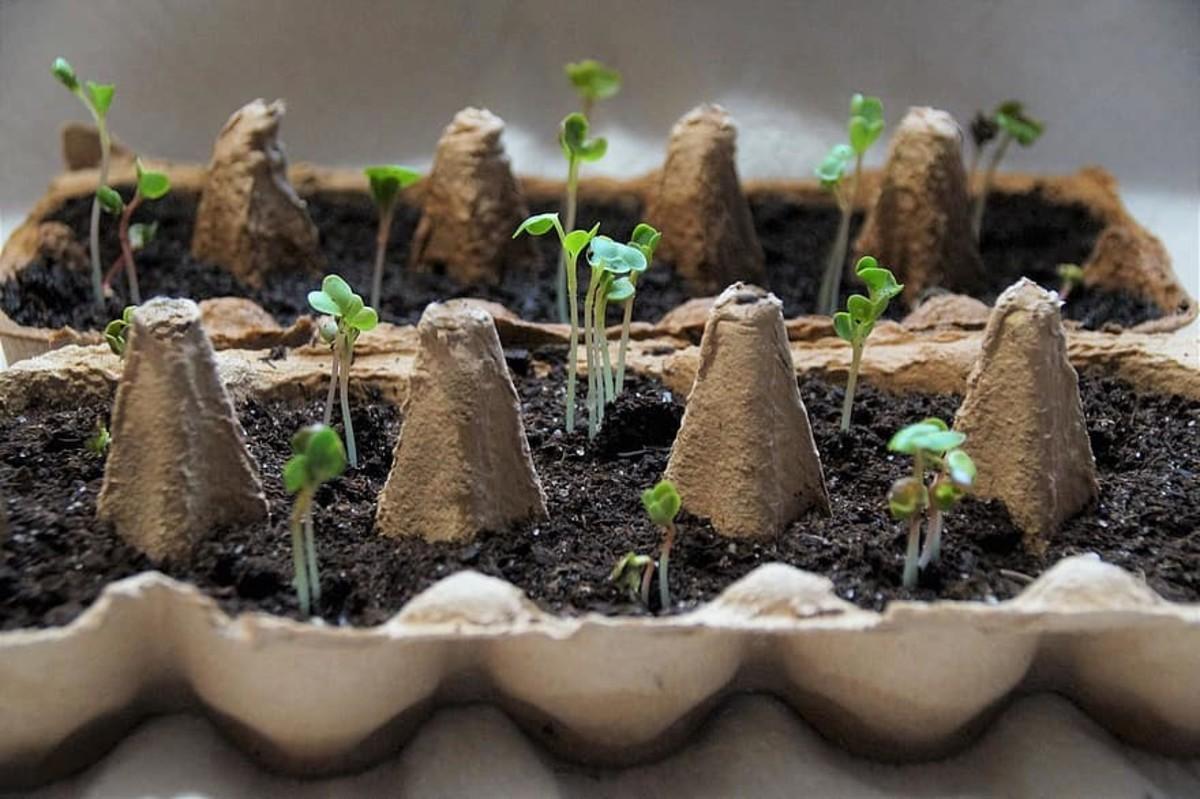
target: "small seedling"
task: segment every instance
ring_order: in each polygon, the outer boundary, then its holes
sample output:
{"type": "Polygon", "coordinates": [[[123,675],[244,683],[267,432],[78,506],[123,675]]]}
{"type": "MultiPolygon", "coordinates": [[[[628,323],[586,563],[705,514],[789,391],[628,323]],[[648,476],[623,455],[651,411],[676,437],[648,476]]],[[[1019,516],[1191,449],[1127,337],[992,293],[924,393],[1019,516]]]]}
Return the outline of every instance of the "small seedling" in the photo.
{"type": "Polygon", "coordinates": [[[375,328],[379,322],[375,309],[365,305],[361,297],[353,292],[344,279],[336,275],[329,275],[324,278],[321,290],[309,292],[308,301],[311,307],[330,318],[321,322],[319,329],[322,340],[330,345],[333,355],[330,381],[323,419],[326,426],[331,423],[335,385],[340,389],[340,401],[349,463],[352,468],[357,468],[357,455],[348,397],[348,380],[354,345],[360,334],[375,328]]]}
{"type": "Polygon", "coordinates": [[[417,171],[398,165],[367,166],[364,171],[369,181],[371,195],[378,210],[379,216],[371,295],[371,307],[380,308],[384,260],[397,200],[401,191],[419,180],[420,175],[417,171]]]}
{"type": "Polygon", "coordinates": [[[847,311],[837,312],[833,318],[833,325],[837,335],[851,345],[852,356],[842,411],[840,428],[843,433],[849,431],[853,403],[864,346],[876,322],[883,314],[891,299],[899,295],[903,288],[888,269],[879,267],[876,258],[864,255],[856,264],[856,275],[868,286],[868,297],[856,294],[850,296],[847,301],[847,311]]]}
{"type": "Polygon", "coordinates": [[[1078,264],[1070,263],[1060,263],[1056,268],[1056,273],[1060,279],[1059,295],[1064,302],[1072,291],[1082,286],[1084,278],[1084,271],[1078,264]]]}
{"type": "Polygon", "coordinates": [[[294,582],[302,614],[308,616],[312,605],[320,600],[320,585],[312,522],[312,506],[317,490],[322,484],[339,476],[345,471],[347,457],[341,440],[333,429],[322,423],[302,428],[291,441],[293,455],[285,464],[283,472],[284,485],[288,493],[296,495],[290,519],[294,569],[294,582]]]}
{"type": "MultiPolygon", "coordinates": [[[[601,137],[589,138],[589,125],[586,115],[573,113],[565,117],[560,126],[559,141],[562,152],[568,163],[568,170],[562,227],[567,230],[575,230],[579,171],[581,163],[599,161],[607,152],[607,140],[601,137]]],[[[566,253],[560,257],[557,290],[557,304],[560,321],[566,322],[568,317],[568,287],[566,253]]]]}
{"type": "Polygon", "coordinates": [[[166,195],[170,188],[170,181],[165,173],[146,169],[139,158],[136,162],[137,183],[133,197],[127,205],[114,188],[104,185],[97,190],[97,198],[104,211],[119,217],[119,238],[122,252],[104,278],[102,288],[105,294],[109,293],[112,281],[124,268],[129,283],[130,297],[134,304],[140,304],[141,300],[137,271],[133,253],[143,248],[157,233],[157,223],[130,226],[132,214],[146,200],[156,200],[166,195]]]}
{"type": "Polygon", "coordinates": [[[622,86],[620,73],[595,60],[587,59],[579,62],[568,63],[565,67],[566,76],[580,98],[582,103],[582,113],[590,118],[594,104],[598,101],[611,98],[617,94],[622,86]]]}
{"type": "Polygon", "coordinates": [[[978,146],[972,169],[972,176],[977,170],[978,160],[984,146],[998,133],[999,137],[976,197],[973,210],[972,229],[977,242],[980,236],[983,216],[988,194],[999,164],[1009,146],[1014,140],[1023,147],[1030,147],[1044,132],[1044,123],[1027,115],[1022,104],[1014,99],[1000,104],[991,117],[994,129],[980,123],[978,133],[974,122],[972,126],[972,133],[978,146]]]}
{"type": "Polygon", "coordinates": [[[965,434],[952,430],[940,419],[930,418],[901,429],[889,441],[888,450],[913,456],[913,474],[895,482],[888,494],[889,509],[894,519],[908,521],[909,528],[903,579],[904,588],[916,587],[918,570],[937,560],[940,552],[943,517],[965,494],[974,482],[976,468],[970,457],[961,447],[967,438],[965,434]],[[924,546],[918,558],[922,517],[927,519],[924,546]],[[926,471],[932,472],[932,480],[927,484],[926,471]]]}
{"type": "Polygon", "coordinates": [[[644,271],[647,263],[643,251],[636,246],[621,244],[605,236],[596,236],[590,242],[588,260],[591,270],[588,289],[585,297],[584,326],[589,382],[589,435],[594,438],[602,424],[605,404],[616,397],[615,381],[607,339],[606,319],[608,302],[623,302],[633,297],[635,291],[629,274],[644,271]]]}
{"type": "Polygon", "coordinates": [[[664,534],[660,551],[658,577],[661,610],[665,612],[671,607],[670,601],[668,576],[669,558],[676,534],[675,521],[681,507],[681,499],[674,484],[668,480],[662,480],[651,489],[645,490],[642,495],[642,502],[652,522],[663,529],[664,534]]]}
{"type": "Polygon", "coordinates": [[[103,419],[98,417],[95,424],[94,433],[85,442],[85,449],[90,453],[98,457],[104,455],[111,443],[112,439],[111,435],[103,419]]]}
{"type": "MultiPolygon", "coordinates": [[[[111,84],[101,84],[90,81],[81,82],[70,64],[60,56],[53,61],[52,72],[56,79],[80,100],[94,120],[98,134],[101,152],[98,187],[107,186],[110,165],[111,139],[107,125],[107,117],[115,92],[115,86],[111,84]]],[[[99,238],[100,202],[95,198],[91,210],[89,240],[93,296],[97,308],[104,308],[104,298],[99,238]]]]}
{"type": "Polygon", "coordinates": [[[654,571],[654,563],[651,557],[630,551],[625,554],[617,563],[609,575],[609,580],[617,583],[623,587],[630,600],[634,602],[640,601],[643,606],[649,608],[650,594],[650,588],[654,571]]]}
{"type": "Polygon", "coordinates": [[[532,216],[523,221],[514,233],[513,239],[524,232],[538,237],[552,230],[558,234],[562,251],[562,259],[566,266],[567,291],[569,302],[570,337],[567,363],[568,371],[565,422],[567,433],[573,432],[575,428],[575,404],[577,373],[577,351],[579,334],[578,317],[577,263],[579,255],[595,236],[599,228],[599,222],[590,230],[573,230],[568,233],[564,230],[557,213],[545,213],[532,216]]]}
{"type": "MultiPolygon", "coordinates": [[[[663,235],[648,223],[638,223],[632,234],[628,245],[642,251],[646,265],[640,270],[632,268],[628,276],[631,287],[635,291],[640,274],[653,262],[653,256],[663,235]]],[[[634,296],[632,293],[624,302],[621,336],[617,362],[615,393],[618,397],[623,391],[626,358],[630,333],[634,296]]]]}
{"type": "Polygon", "coordinates": [[[131,305],[125,307],[120,317],[111,321],[106,325],[103,335],[112,352],[119,357],[123,358],[127,348],[129,332],[132,327],[133,317],[136,306],[131,305]]]}
{"type": "Polygon", "coordinates": [[[840,214],[839,225],[822,280],[818,297],[818,313],[832,315],[836,309],[839,289],[848,247],[850,222],[860,189],[863,160],[865,154],[880,136],[884,128],[883,104],[879,98],[856,94],[851,99],[848,126],[849,144],[836,144],[815,171],[824,188],[833,194],[840,214]],[[853,160],[854,170],[847,186],[846,171],[853,160]]]}

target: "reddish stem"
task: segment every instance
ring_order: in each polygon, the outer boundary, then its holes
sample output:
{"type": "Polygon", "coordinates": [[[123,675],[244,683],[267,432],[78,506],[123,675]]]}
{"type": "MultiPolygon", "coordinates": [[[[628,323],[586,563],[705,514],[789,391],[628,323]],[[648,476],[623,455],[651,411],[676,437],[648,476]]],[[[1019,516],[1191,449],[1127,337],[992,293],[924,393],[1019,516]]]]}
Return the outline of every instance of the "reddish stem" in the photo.
{"type": "Polygon", "coordinates": [[[104,280],[103,287],[106,293],[111,289],[111,283],[122,270],[126,271],[129,282],[131,303],[136,305],[141,303],[135,263],[131,244],[129,240],[129,230],[132,214],[140,206],[142,199],[140,192],[135,192],[134,197],[124,208],[120,217],[119,226],[119,237],[122,254],[113,264],[104,280]]]}

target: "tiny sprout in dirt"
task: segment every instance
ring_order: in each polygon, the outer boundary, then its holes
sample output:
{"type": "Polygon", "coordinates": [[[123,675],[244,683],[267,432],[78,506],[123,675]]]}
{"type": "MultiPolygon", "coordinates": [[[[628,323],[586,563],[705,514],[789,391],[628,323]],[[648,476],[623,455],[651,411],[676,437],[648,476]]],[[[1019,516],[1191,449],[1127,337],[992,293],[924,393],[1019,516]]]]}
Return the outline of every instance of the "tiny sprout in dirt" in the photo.
{"type": "Polygon", "coordinates": [[[322,340],[330,345],[333,354],[330,383],[323,418],[326,425],[331,422],[335,385],[340,389],[340,401],[349,463],[352,468],[357,468],[356,448],[349,405],[348,382],[354,344],[361,333],[374,329],[378,323],[378,316],[374,309],[365,305],[361,297],[353,292],[344,279],[336,275],[328,275],[323,279],[322,290],[308,293],[308,303],[317,311],[330,317],[322,321],[319,328],[322,340]]]}
{"type": "MultiPolygon", "coordinates": [[[[98,182],[98,187],[107,186],[110,165],[111,139],[107,124],[107,115],[115,93],[115,86],[111,84],[101,84],[90,81],[81,82],[70,64],[60,56],[53,61],[52,72],[56,79],[81,101],[95,122],[100,143],[101,157],[98,182]]],[[[94,303],[101,309],[104,305],[104,295],[102,281],[102,267],[100,257],[99,230],[101,204],[98,197],[93,200],[90,221],[89,242],[93,296],[94,303]]]]}
{"type": "Polygon", "coordinates": [[[847,311],[837,312],[833,318],[833,325],[838,336],[849,343],[853,350],[842,411],[840,428],[843,433],[849,431],[854,397],[865,343],[878,319],[882,316],[891,299],[899,295],[903,288],[888,269],[879,267],[876,258],[864,255],[856,265],[856,275],[868,286],[868,297],[856,294],[850,296],[847,301],[847,311]]]}
{"type": "Polygon", "coordinates": [[[371,195],[379,213],[379,221],[376,239],[376,247],[371,294],[371,307],[380,308],[384,260],[397,200],[401,191],[419,180],[420,175],[417,171],[398,165],[379,165],[366,167],[364,171],[369,181],[371,195]]]}
{"type": "MultiPolygon", "coordinates": [[[[573,113],[565,117],[560,126],[559,141],[562,152],[568,163],[568,169],[562,228],[573,231],[576,221],[579,170],[581,163],[599,161],[607,152],[607,140],[601,137],[589,138],[589,125],[586,115],[573,113]]],[[[557,290],[557,304],[560,322],[567,322],[567,275],[566,252],[560,257],[557,290]]]]}
{"type": "Polygon", "coordinates": [[[93,434],[86,439],[85,444],[85,448],[89,453],[98,457],[104,455],[111,443],[112,439],[111,435],[103,419],[97,418],[95,425],[93,434]]]}
{"type": "Polygon", "coordinates": [[[113,353],[122,359],[127,348],[129,332],[132,326],[133,316],[136,306],[131,305],[125,307],[120,317],[109,322],[104,329],[104,338],[113,353]]]}
{"type": "Polygon", "coordinates": [[[566,76],[582,101],[582,113],[586,116],[590,116],[595,102],[613,97],[618,93],[621,87],[621,77],[619,72],[595,60],[586,59],[579,62],[568,63],[565,67],[566,76]]]}
{"type": "Polygon", "coordinates": [[[972,124],[972,137],[976,146],[970,176],[975,177],[983,150],[992,139],[999,136],[978,191],[973,208],[972,229],[977,242],[980,236],[984,211],[988,194],[999,164],[1013,140],[1023,147],[1030,147],[1044,132],[1044,123],[1026,114],[1022,103],[1012,100],[1002,103],[989,118],[980,113],[972,124]]]}
{"type": "Polygon", "coordinates": [[[840,214],[839,225],[822,280],[818,297],[818,313],[832,315],[836,309],[838,294],[848,246],[850,222],[860,189],[863,160],[865,154],[880,136],[884,128],[883,104],[879,98],[856,94],[851,99],[848,126],[849,144],[836,144],[815,171],[824,188],[833,194],[840,214]],[[847,186],[846,172],[852,161],[855,166],[847,186]]]}
{"type": "Polygon", "coordinates": [[[939,558],[944,514],[952,509],[974,482],[976,467],[969,455],[960,448],[966,439],[966,434],[950,430],[941,419],[930,418],[901,429],[889,440],[888,450],[909,455],[913,457],[913,474],[895,482],[888,493],[889,509],[894,519],[908,521],[909,528],[903,579],[904,588],[916,587],[918,568],[924,568],[939,558]],[[926,520],[925,541],[918,558],[922,518],[926,520]],[[929,480],[926,472],[933,474],[929,480]]]}
{"type": "Polygon", "coordinates": [[[616,242],[605,236],[596,236],[591,240],[588,256],[591,273],[585,298],[584,319],[585,347],[587,351],[588,378],[589,436],[594,438],[602,424],[605,405],[616,397],[616,383],[607,340],[606,320],[608,303],[631,301],[635,292],[633,279],[647,268],[646,256],[641,248],[616,242]]]}
{"type": "Polygon", "coordinates": [[[157,223],[131,225],[131,217],[144,200],[158,200],[170,191],[170,181],[166,174],[145,168],[139,158],[136,162],[137,182],[132,200],[126,205],[116,190],[104,184],[97,191],[97,199],[105,212],[119,217],[119,239],[122,252],[104,277],[102,289],[106,295],[110,293],[112,281],[123,269],[127,276],[131,299],[134,304],[140,304],[141,298],[134,254],[152,241],[157,231],[157,223]]]}
{"type": "Polygon", "coordinates": [[[528,217],[514,232],[513,239],[524,232],[539,237],[553,229],[558,236],[562,250],[562,262],[566,268],[567,293],[569,302],[569,314],[570,334],[567,364],[568,370],[565,422],[567,433],[573,432],[575,427],[575,402],[577,375],[577,351],[579,334],[578,315],[577,266],[578,256],[595,236],[599,228],[598,222],[591,230],[564,230],[557,213],[545,213],[528,217]]]}
{"type": "Polygon", "coordinates": [[[676,536],[675,520],[681,508],[681,499],[674,484],[668,480],[662,480],[652,488],[642,492],[642,502],[652,522],[663,529],[664,534],[660,551],[658,576],[661,611],[666,612],[670,607],[668,570],[670,553],[676,536]]]}
{"type": "Polygon", "coordinates": [[[1082,286],[1084,278],[1084,271],[1078,264],[1070,263],[1060,263],[1056,268],[1056,273],[1060,279],[1059,295],[1061,299],[1065,301],[1072,291],[1082,286]]]}
{"type": "Polygon", "coordinates": [[[654,563],[651,557],[630,551],[620,558],[609,575],[609,581],[618,583],[623,589],[631,602],[639,602],[649,609],[651,583],[654,570],[654,563]]]}
{"type": "Polygon", "coordinates": [[[300,429],[292,439],[293,456],[286,462],[283,472],[284,485],[288,493],[296,495],[290,519],[294,568],[294,582],[302,614],[309,615],[311,606],[320,600],[320,584],[313,532],[312,505],[318,488],[324,483],[341,475],[346,469],[346,453],[336,432],[326,425],[317,424],[300,429]]]}

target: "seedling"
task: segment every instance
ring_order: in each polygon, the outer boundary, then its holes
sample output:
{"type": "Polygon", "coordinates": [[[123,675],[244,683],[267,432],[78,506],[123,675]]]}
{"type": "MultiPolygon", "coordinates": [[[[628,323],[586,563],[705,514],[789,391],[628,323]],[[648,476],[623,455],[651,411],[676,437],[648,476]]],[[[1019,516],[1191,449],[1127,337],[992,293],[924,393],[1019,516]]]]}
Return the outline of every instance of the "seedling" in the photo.
{"type": "Polygon", "coordinates": [[[552,230],[557,233],[562,249],[562,260],[566,265],[567,292],[569,301],[570,338],[567,363],[568,373],[565,420],[567,433],[573,432],[575,428],[575,404],[577,373],[577,351],[579,334],[578,317],[577,263],[579,254],[595,236],[599,228],[599,222],[590,230],[573,230],[569,233],[565,232],[557,213],[545,213],[532,216],[523,221],[514,233],[513,239],[524,232],[538,237],[552,230]]]}
{"type": "Polygon", "coordinates": [[[320,600],[320,585],[312,522],[312,506],[317,490],[322,484],[339,476],[345,471],[347,456],[341,440],[333,429],[322,423],[301,428],[292,439],[293,456],[286,462],[283,472],[284,485],[288,493],[296,495],[290,519],[294,568],[294,584],[302,614],[308,616],[312,605],[320,600]]]}
{"type": "Polygon", "coordinates": [[[365,305],[363,301],[339,275],[329,275],[324,278],[321,290],[309,292],[308,301],[311,307],[330,318],[322,321],[319,327],[321,339],[330,345],[333,355],[330,381],[323,419],[326,426],[331,423],[335,385],[340,389],[340,402],[346,442],[345,446],[351,468],[357,468],[357,455],[348,397],[348,380],[354,345],[360,334],[375,328],[379,321],[374,308],[365,305]]]}
{"type": "Polygon", "coordinates": [[[141,298],[134,254],[152,240],[157,231],[156,224],[131,226],[132,213],[146,200],[156,200],[166,195],[170,188],[170,181],[166,174],[144,168],[140,158],[136,162],[137,183],[133,197],[127,205],[116,190],[104,184],[97,191],[97,199],[105,211],[119,217],[119,238],[122,252],[103,280],[102,291],[109,293],[111,282],[122,269],[126,271],[130,292],[130,298],[134,304],[141,304],[141,298]]]}
{"type": "Polygon", "coordinates": [[[849,432],[854,397],[865,343],[878,319],[882,316],[891,299],[899,295],[903,288],[888,269],[879,267],[876,258],[864,255],[856,264],[856,275],[868,286],[868,297],[856,294],[850,296],[847,301],[847,311],[838,312],[833,317],[833,325],[837,335],[851,345],[852,356],[842,411],[840,428],[842,432],[849,432]]]}
{"type": "MultiPolygon", "coordinates": [[[[574,230],[576,221],[579,168],[582,162],[595,162],[602,158],[607,150],[607,140],[601,137],[589,138],[589,124],[585,114],[573,113],[565,117],[560,126],[559,143],[568,164],[568,172],[564,204],[563,229],[574,230]]],[[[565,251],[560,259],[557,289],[557,303],[560,321],[566,322],[568,315],[568,285],[566,255],[565,251]]]]}
{"type": "Polygon", "coordinates": [[[1070,263],[1060,263],[1056,268],[1056,273],[1060,279],[1059,295],[1064,302],[1073,290],[1083,285],[1084,273],[1083,269],[1078,264],[1070,263]]]}
{"type": "Polygon", "coordinates": [[[379,213],[379,218],[371,295],[371,307],[380,308],[380,303],[384,261],[396,204],[400,192],[420,179],[420,174],[414,170],[398,165],[367,166],[364,171],[369,181],[371,194],[379,213]]]}
{"type": "Polygon", "coordinates": [[[1000,104],[991,117],[995,129],[980,124],[976,133],[976,122],[972,126],[972,132],[977,144],[977,150],[972,169],[972,176],[977,170],[978,160],[984,146],[998,131],[999,139],[994,149],[977,196],[973,210],[972,229],[977,242],[980,236],[986,200],[998,166],[1010,145],[1014,140],[1023,147],[1030,147],[1044,132],[1044,123],[1027,115],[1020,101],[1011,100],[1000,104]]]}
{"type": "Polygon", "coordinates": [[[643,251],[636,246],[621,244],[605,236],[595,236],[590,243],[588,257],[591,272],[584,308],[584,326],[589,382],[589,435],[594,438],[602,424],[605,404],[616,396],[615,381],[607,339],[606,319],[608,302],[624,302],[632,298],[635,291],[629,274],[646,270],[646,259],[643,251]]]}
{"type": "Polygon", "coordinates": [[[565,66],[566,76],[581,99],[583,116],[590,116],[594,105],[597,101],[611,98],[617,94],[622,86],[620,73],[595,60],[587,59],[579,62],[569,63],[565,66]]]}
{"type": "MultiPolygon", "coordinates": [[[[650,225],[644,222],[638,224],[632,234],[628,245],[642,251],[646,265],[640,270],[632,267],[628,277],[632,289],[636,292],[637,283],[641,273],[653,262],[653,256],[663,235],[650,225]]],[[[629,339],[634,295],[632,294],[622,302],[624,306],[620,344],[617,363],[615,393],[618,397],[623,391],[626,357],[629,339]]]]}
{"type": "Polygon", "coordinates": [[[98,457],[104,455],[111,443],[112,437],[107,427],[102,418],[97,418],[95,425],[94,432],[85,442],[85,449],[90,453],[98,457]]]}
{"type": "Polygon", "coordinates": [[[112,352],[119,357],[123,358],[127,348],[129,332],[132,326],[133,316],[136,306],[131,305],[125,307],[120,317],[109,322],[104,329],[104,337],[112,352]]]}
{"type": "Polygon", "coordinates": [[[681,507],[681,499],[674,484],[668,480],[662,480],[651,489],[645,490],[642,495],[642,502],[652,522],[663,529],[664,534],[660,551],[658,577],[661,610],[665,612],[671,607],[668,580],[669,558],[676,534],[675,521],[681,507]]]}
{"type": "Polygon", "coordinates": [[[630,600],[635,602],[640,601],[645,607],[649,608],[650,588],[654,571],[654,563],[651,557],[630,551],[625,554],[616,564],[609,576],[609,580],[617,583],[624,588],[630,600]]]}
{"type": "Polygon", "coordinates": [[[822,280],[818,297],[818,312],[831,316],[836,310],[839,287],[847,253],[851,217],[858,200],[864,155],[880,136],[884,128],[883,105],[879,98],[855,94],[851,100],[848,126],[849,144],[836,144],[815,171],[824,188],[833,194],[840,214],[839,225],[822,280]],[[855,165],[852,177],[847,181],[846,172],[851,162],[855,165]]]}
{"type": "Polygon", "coordinates": [[[940,419],[930,418],[900,429],[887,444],[890,451],[911,455],[913,459],[913,475],[894,482],[888,495],[889,509],[894,519],[907,520],[909,527],[903,582],[905,588],[915,588],[919,568],[924,568],[939,558],[944,514],[951,510],[973,484],[976,473],[975,464],[961,447],[967,438],[965,434],[952,430],[940,419]],[[918,558],[922,517],[927,521],[924,546],[918,558]],[[926,472],[932,472],[932,479],[927,483],[926,472]]]}
{"type": "MultiPolygon", "coordinates": [[[[58,81],[74,94],[86,108],[96,124],[101,150],[101,159],[97,187],[107,186],[110,164],[111,140],[107,125],[107,116],[116,89],[113,84],[101,84],[90,81],[81,83],[70,63],[60,57],[53,62],[52,72],[58,81]]],[[[96,306],[102,309],[104,305],[99,239],[100,205],[99,199],[95,197],[91,210],[89,240],[93,297],[96,306]]]]}

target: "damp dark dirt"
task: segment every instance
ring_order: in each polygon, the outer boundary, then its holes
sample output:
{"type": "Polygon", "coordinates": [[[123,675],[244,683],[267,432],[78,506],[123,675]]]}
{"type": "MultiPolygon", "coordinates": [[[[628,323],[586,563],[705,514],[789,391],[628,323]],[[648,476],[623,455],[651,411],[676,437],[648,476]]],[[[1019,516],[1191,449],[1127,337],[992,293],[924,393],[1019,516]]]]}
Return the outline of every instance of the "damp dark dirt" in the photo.
{"type": "MultiPolygon", "coordinates": [[[[886,451],[885,443],[895,428],[931,414],[950,420],[959,401],[953,396],[889,395],[865,385],[858,396],[853,436],[837,432],[842,388],[813,377],[801,380],[832,499],[833,516],[801,518],[772,541],[722,539],[703,521],[683,516],[671,564],[672,612],[686,611],[708,601],[756,567],[775,560],[830,577],[839,596],[874,610],[895,599],[959,599],[992,602],[1009,598],[1061,558],[1090,551],[1142,578],[1170,601],[1200,601],[1200,401],[1140,393],[1114,379],[1085,375],[1081,383],[1088,428],[1100,471],[1100,501],[1063,525],[1044,557],[1027,553],[1001,505],[968,499],[948,519],[941,563],[923,572],[917,590],[900,589],[905,535],[886,513],[883,499],[890,483],[907,471],[905,460],[886,451]]],[[[515,377],[535,463],[546,493],[551,518],[481,535],[472,543],[430,544],[418,539],[386,540],[373,532],[376,495],[383,485],[402,420],[397,409],[383,402],[357,402],[353,414],[363,465],[319,491],[315,520],[323,593],[318,613],[331,624],[372,625],[386,620],[417,593],[444,577],[465,568],[510,580],[545,609],[558,613],[646,614],[607,579],[614,562],[627,551],[656,554],[659,535],[644,516],[638,495],[662,475],[682,412],[680,399],[650,380],[634,379],[606,417],[606,427],[595,442],[561,432],[563,380],[552,353],[516,355],[526,374],[515,377]]],[[[9,538],[0,548],[0,629],[62,625],[80,614],[109,582],[153,567],[94,516],[104,460],[85,451],[84,440],[108,406],[99,404],[43,410],[0,422],[0,490],[9,521],[9,538]]],[[[196,584],[230,613],[256,610],[297,617],[287,525],[289,502],[279,481],[293,431],[319,414],[319,401],[305,406],[249,401],[238,408],[254,455],[260,464],[271,510],[268,523],[218,530],[196,550],[193,562],[159,564],[166,574],[196,584]]]]}
{"type": "MultiPolygon", "coordinates": [[[[989,200],[980,247],[991,281],[979,298],[990,303],[1000,291],[1024,275],[1049,288],[1058,288],[1057,264],[1085,262],[1102,227],[1084,206],[1052,204],[1037,191],[1020,195],[997,195],[989,200]]],[[[136,258],[143,295],[187,296],[197,300],[222,296],[244,296],[255,300],[286,325],[309,310],[305,301],[313,281],[298,273],[276,275],[260,290],[244,285],[217,265],[195,261],[189,251],[197,195],[179,192],[139,210],[140,221],[158,220],[159,234],[136,258]]],[[[402,204],[394,216],[380,310],[385,321],[414,323],[429,302],[470,295],[499,302],[529,321],[555,321],[555,283],[558,249],[554,236],[538,239],[539,263],[510,268],[499,286],[459,286],[445,275],[412,273],[406,269],[410,241],[419,217],[418,209],[402,204]]],[[[806,205],[765,194],[751,198],[752,214],[765,253],[769,288],[782,299],[787,317],[813,312],[826,256],[838,222],[834,206],[806,205]]],[[[37,260],[0,288],[0,308],[19,324],[99,330],[126,305],[122,279],[102,312],[92,306],[87,271],[48,260],[37,260]]],[[[307,197],[329,268],[362,289],[369,286],[376,225],[375,208],[365,194],[324,192],[307,197]]],[[[1155,304],[1127,293],[1077,289],[1063,309],[1066,316],[1092,328],[1114,324],[1126,326],[1161,316],[1155,304]]],[[[668,265],[656,264],[640,278],[634,318],[653,322],[691,296],[668,265]]],[[[583,195],[578,219],[601,223],[601,230],[617,239],[628,236],[644,210],[634,196],[598,204],[583,195]]],[[[91,201],[75,198],[49,217],[71,227],[81,242],[86,240],[91,201]]],[[[115,224],[102,227],[103,261],[110,264],[120,253],[115,224]]],[[[862,289],[848,276],[841,295],[862,289]]],[[[906,310],[895,302],[889,312],[898,318],[906,310]]],[[[556,210],[544,203],[533,211],[556,210]]]]}

